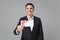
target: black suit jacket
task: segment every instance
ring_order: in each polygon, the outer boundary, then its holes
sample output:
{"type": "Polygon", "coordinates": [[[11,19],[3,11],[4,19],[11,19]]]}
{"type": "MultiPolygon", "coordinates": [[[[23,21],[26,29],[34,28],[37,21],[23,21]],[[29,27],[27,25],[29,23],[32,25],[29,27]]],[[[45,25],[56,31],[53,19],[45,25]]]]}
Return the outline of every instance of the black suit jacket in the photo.
{"type": "MultiPolygon", "coordinates": [[[[42,27],[41,19],[35,16],[34,17],[34,26],[32,31],[30,30],[31,31],[30,34],[31,32],[31,36],[30,40],[44,40],[43,36],[43,32],[42,27]]],[[[20,19],[17,25],[17,26],[20,25],[21,24],[20,21],[23,20],[28,20],[27,17],[28,16],[25,16],[21,18],[20,19]]],[[[29,30],[30,29],[26,28],[24,29],[23,30],[21,40],[24,40],[24,36],[23,38],[24,34],[27,35],[26,32],[26,30],[25,29],[29,30]]],[[[17,35],[18,35],[16,32],[17,27],[16,27],[14,31],[14,34],[17,35]]],[[[28,31],[27,30],[27,32],[28,32],[28,31]]],[[[27,37],[28,39],[28,36],[27,37]]]]}

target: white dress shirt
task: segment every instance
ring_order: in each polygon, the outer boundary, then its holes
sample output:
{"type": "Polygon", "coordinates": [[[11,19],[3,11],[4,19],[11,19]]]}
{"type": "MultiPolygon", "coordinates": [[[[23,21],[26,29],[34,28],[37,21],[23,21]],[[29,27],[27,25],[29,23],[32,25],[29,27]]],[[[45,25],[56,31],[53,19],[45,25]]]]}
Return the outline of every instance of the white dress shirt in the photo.
{"type": "Polygon", "coordinates": [[[32,31],[33,30],[34,22],[34,16],[31,17],[33,18],[29,18],[28,14],[27,16],[29,23],[31,30],[32,31]]]}

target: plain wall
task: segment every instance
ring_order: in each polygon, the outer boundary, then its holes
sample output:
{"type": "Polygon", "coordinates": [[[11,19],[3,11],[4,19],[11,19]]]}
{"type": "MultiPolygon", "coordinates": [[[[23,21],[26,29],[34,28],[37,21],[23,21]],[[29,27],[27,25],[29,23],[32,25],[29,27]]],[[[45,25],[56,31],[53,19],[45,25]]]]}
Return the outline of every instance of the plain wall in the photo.
{"type": "Polygon", "coordinates": [[[34,14],[35,15],[38,17],[40,17],[42,22],[44,35],[44,40],[60,40],[60,1],[59,3],[60,0],[0,0],[0,40],[20,40],[20,35],[18,35],[18,36],[13,34],[14,29],[15,29],[17,24],[19,20],[19,18],[20,18],[26,15],[25,8],[25,4],[29,2],[33,3],[35,5],[35,9],[34,14]]]}

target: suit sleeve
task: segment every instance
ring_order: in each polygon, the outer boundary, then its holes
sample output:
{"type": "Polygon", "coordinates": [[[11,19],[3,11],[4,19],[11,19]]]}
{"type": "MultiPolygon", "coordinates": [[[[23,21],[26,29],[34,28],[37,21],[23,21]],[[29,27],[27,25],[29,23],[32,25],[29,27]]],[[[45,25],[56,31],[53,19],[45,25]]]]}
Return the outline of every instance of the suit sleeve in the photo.
{"type": "Polygon", "coordinates": [[[17,28],[21,23],[20,24],[21,19],[19,19],[19,21],[15,29],[14,28],[14,33],[15,35],[19,35],[20,33],[21,32],[17,32],[16,28],[17,30],[17,28]]]}
{"type": "Polygon", "coordinates": [[[44,40],[43,33],[42,25],[41,20],[40,18],[39,21],[39,27],[38,31],[39,29],[38,33],[39,35],[38,36],[38,40],[44,40]]]}

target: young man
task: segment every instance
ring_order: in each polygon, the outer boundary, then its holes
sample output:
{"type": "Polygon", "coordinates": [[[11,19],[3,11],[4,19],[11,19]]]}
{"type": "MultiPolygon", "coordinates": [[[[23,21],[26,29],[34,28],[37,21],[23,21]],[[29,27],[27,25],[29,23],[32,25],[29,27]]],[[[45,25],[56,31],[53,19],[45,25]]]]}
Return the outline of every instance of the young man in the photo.
{"type": "Polygon", "coordinates": [[[37,17],[33,15],[34,9],[34,5],[31,3],[27,3],[25,6],[25,8],[27,15],[21,18],[20,19],[18,24],[17,25],[17,26],[14,31],[14,34],[17,35],[22,31],[22,35],[21,40],[44,40],[43,35],[42,24],[40,18],[37,17]]]}

